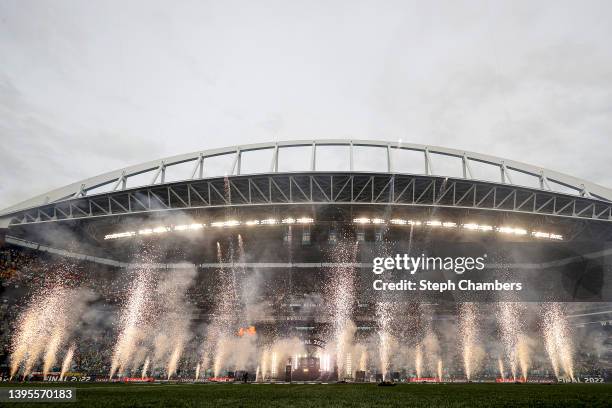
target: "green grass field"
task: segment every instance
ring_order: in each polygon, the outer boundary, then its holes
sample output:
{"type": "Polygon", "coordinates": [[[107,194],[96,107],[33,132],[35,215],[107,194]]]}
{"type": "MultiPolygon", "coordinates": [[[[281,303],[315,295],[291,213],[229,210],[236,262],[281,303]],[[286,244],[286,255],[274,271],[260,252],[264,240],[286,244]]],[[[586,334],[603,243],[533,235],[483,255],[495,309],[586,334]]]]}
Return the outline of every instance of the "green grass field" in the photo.
{"type": "MultiPolygon", "coordinates": [[[[379,387],[374,384],[285,385],[252,384],[115,384],[93,383],[75,385],[77,401],[61,403],[4,403],[4,406],[35,407],[47,406],[128,407],[197,407],[205,406],[224,407],[390,407],[402,406],[423,407],[508,407],[519,406],[542,407],[612,407],[612,384],[561,384],[549,385],[527,384],[402,384],[393,387],[379,387]]],[[[32,384],[26,385],[3,383],[0,387],[30,387],[41,388],[61,385],[32,384]]]]}

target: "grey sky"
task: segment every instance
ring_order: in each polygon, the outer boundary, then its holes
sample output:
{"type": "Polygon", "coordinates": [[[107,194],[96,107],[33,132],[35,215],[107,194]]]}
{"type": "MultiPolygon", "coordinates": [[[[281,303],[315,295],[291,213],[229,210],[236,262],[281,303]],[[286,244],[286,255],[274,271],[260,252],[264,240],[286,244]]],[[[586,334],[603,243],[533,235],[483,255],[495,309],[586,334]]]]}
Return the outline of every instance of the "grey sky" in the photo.
{"type": "Polygon", "coordinates": [[[551,168],[609,186],[612,167],[609,150],[612,133],[612,1],[493,2],[318,1],[218,1],[52,1],[0,0],[0,208],[62,185],[112,169],[168,155],[228,145],[286,139],[335,138],[381,139],[440,145],[492,154],[551,168]]]}

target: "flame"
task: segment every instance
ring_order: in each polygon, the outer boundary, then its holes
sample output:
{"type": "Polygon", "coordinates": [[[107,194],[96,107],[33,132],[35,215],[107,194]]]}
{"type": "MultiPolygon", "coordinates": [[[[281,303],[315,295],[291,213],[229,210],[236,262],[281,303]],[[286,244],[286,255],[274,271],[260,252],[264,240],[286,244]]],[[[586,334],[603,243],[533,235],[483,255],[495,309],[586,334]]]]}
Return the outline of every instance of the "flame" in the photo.
{"type": "Polygon", "coordinates": [[[246,328],[240,327],[238,333],[236,334],[240,337],[242,337],[246,335],[249,336],[255,335],[257,333],[256,330],[255,326],[250,326],[246,328]]]}

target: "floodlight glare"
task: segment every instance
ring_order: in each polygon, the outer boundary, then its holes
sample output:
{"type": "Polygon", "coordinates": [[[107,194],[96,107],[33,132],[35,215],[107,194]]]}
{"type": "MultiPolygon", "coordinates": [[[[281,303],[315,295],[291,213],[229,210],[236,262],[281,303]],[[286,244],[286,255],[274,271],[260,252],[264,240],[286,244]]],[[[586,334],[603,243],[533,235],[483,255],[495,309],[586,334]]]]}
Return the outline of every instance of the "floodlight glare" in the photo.
{"type": "Polygon", "coordinates": [[[269,219],[265,219],[260,221],[260,224],[265,225],[274,225],[278,223],[278,221],[276,219],[270,218],[269,219]]]}
{"type": "Polygon", "coordinates": [[[301,218],[296,219],[297,223],[304,224],[310,224],[314,222],[313,218],[305,217],[301,217],[301,218]]]}
{"type": "Polygon", "coordinates": [[[104,240],[115,239],[119,238],[130,237],[136,235],[136,232],[134,231],[128,231],[130,232],[125,232],[109,234],[105,235],[104,240]]]}
{"type": "Polygon", "coordinates": [[[355,223],[360,224],[366,224],[370,223],[370,219],[368,218],[362,217],[360,218],[356,218],[352,221],[355,223]]]}
{"type": "Polygon", "coordinates": [[[396,225],[407,225],[408,223],[408,221],[403,219],[391,219],[390,222],[391,224],[396,225]]]}
{"type": "Polygon", "coordinates": [[[497,227],[497,231],[502,233],[518,235],[525,235],[527,234],[527,230],[521,228],[517,228],[505,226],[497,227]]]}

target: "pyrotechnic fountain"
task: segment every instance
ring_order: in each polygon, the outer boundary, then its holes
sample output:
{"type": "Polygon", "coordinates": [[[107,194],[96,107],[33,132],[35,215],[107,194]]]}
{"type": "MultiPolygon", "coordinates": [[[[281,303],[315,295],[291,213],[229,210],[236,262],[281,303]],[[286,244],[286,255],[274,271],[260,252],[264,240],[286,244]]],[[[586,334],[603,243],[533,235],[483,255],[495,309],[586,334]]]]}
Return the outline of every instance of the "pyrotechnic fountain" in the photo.
{"type": "Polygon", "coordinates": [[[497,309],[497,318],[500,328],[501,337],[509,364],[513,381],[518,379],[518,371],[521,370],[521,377],[526,380],[529,362],[529,351],[521,324],[521,316],[524,315],[524,308],[519,304],[515,302],[499,302],[497,309]]]}
{"type": "MultiPolygon", "coordinates": [[[[517,347],[518,335],[520,332],[518,317],[518,312],[515,303],[505,302],[500,302],[498,305],[498,320],[500,327],[501,337],[510,366],[510,371],[513,379],[516,380],[517,368],[517,347]]],[[[502,364],[501,358],[499,363],[502,364]]]]}
{"type": "Polygon", "coordinates": [[[33,295],[29,306],[17,321],[17,326],[12,339],[11,367],[10,372],[11,378],[15,376],[21,364],[24,378],[29,375],[39,358],[43,357],[43,377],[47,374],[55,363],[58,350],[65,343],[70,332],[78,319],[77,315],[81,307],[80,295],[77,291],[59,286],[44,288],[38,293],[33,295]],[[72,308],[68,307],[72,301],[72,308]]]}
{"type": "Polygon", "coordinates": [[[505,371],[504,367],[503,360],[500,356],[498,359],[498,368],[501,380],[505,380],[505,371]]]}
{"type": "Polygon", "coordinates": [[[270,352],[268,349],[264,349],[262,353],[260,365],[261,368],[260,373],[261,379],[260,377],[261,382],[266,380],[269,367],[270,352]]]}
{"type": "Polygon", "coordinates": [[[195,274],[195,268],[187,266],[164,272],[155,272],[152,268],[144,266],[133,271],[133,281],[129,287],[119,320],[119,331],[111,363],[110,378],[117,374],[123,376],[130,372],[135,373],[142,364],[142,378],[146,377],[148,371],[154,372],[157,368],[164,369],[169,379],[176,371],[177,365],[190,334],[189,328],[191,316],[191,310],[185,300],[186,291],[193,281],[195,274]]]}
{"type": "Polygon", "coordinates": [[[542,327],[545,343],[545,347],[552,365],[555,376],[559,379],[561,370],[570,380],[574,381],[573,356],[573,347],[569,330],[561,305],[557,303],[548,303],[543,306],[542,327]]]}
{"type": "Polygon", "coordinates": [[[461,337],[460,341],[461,347],[461,351],[465,374],[468,381],[471,380],[479,363],[479,353],[477,341],[478,340],[477,313],[476,303],[462,303],[459,308],[459,332],[461,337]]]}
{"type": "Polygon", "coordinates": [[[143,365],[142,371],[141,378],[145,378],[147,377],[148,369],[150,362],[149,357],[147,357],[143,365]]]}
{"type": "Polygon", "coordinates": [[[277,352],[273,351],[271,354],[270,371],[272,380],[273,379],[275,379],[277,375],[278,361],[278,356],[277,352]]]}
{"type": "Polygon", "coordinates": [[[63,380],[66,372],[70,369],[75,349],[75,344],[71,345],[67,352],[65,356],[62,364],[61,371],[59,379],[61,381],[63,380]]]}
{"type": "Polygon", "coordinates": [[[530,347],[528,341],[528,339],[524,333],[519,336],[518,344],[517,344],[519,364],[521,371],[522,380],[527,381],[530,365],[531,358],[530,353],[530,347]]]}
{"type": "MultiPolygon", "coordinates": [[[[213,372],[215,377],[220,375],[225,366],[225,360],[227,356],[227,343],[233,336],[233,328],[235,321],[235,315],[234,313],[237,302],[236,293],[236,282],[233,268],[226,268],[221,266],[218,271],[218,277],[215,310],[214,316],[208,329],[207,342],[214,344],[213,367],[213,372]]],[[[217,260],[222,265],[224,260],[221,243],[217,241],[217,260]]],[[[233,251],[229,251],[230,263],[233,263],[233,251]]]]}
{"type": "Polygon", "coordinates": [[[346,378],[352,378],[353,376],[352,357],[352,353],[348,352],[347,354],[346,352],[346,360],[345,365],[344,374],[346,378]]]}
{"type": "MultiPolygon", "coordinates": [[[[415,373],[417,378],[430,377],[435,377],[438,370],[437,364],[442,362],[439,356],[440,351],[438,339],[431,327],[432,323],[430,317],[422,320],[425,320],[422,330],[427,334],[420,340],[417,343],[414,350],[414,359],[415,373]]],[[[422,318],[424,313],[420,308],[419,310],[420,318],[422,318]]]]}
{"type": "Polygon", "coordinates": [[[136,350],[138,338],[141,336],[141,332],[149,317],[145,314],[151,309],[149,304],[152,287],[152,271],[148,268],[139,268],[135,273],[133,283],[129,290],[127,300],[120,319],[120,332],[117,341],[112,359],[111,368],[109,377],[112,378],[117,372],[121,375],[130,362],[136,350]]]}
{"type": "Polygon", "coordinates": [[[355,325],[352,321],[352,311],[355,300],[355,295],[354,291],[355,283],[355,272],[353,266],[345,266],[354,262],[356,258],[357,243],[341,241],[334,248],[332,259],[334,263],[339,264],[339,266],[332,268],[328,277],[327,288],[328,295],[331,301],[328,306],[330,315],[332,320],[332,342],[335,343],[335,360],[338,370],[339,376],[352,377],[352,367],[350,371],[346,369],[347,359],[356,329],[355,325]]]}
{"type": "Polygon", "coordinates": [[[416,347],[415,354],[415,369],[417,378],[422,378],[423,358],[422,344],[418,344],[416,347]]]}
{"type": "Polygon", "coordinates": [[[217,341],[214,358],[213,369],[213,374],[215,377],[219,377],[224,367],[226,356],[227,358],[227,343],[229,340],[224,334],[223,336],[219,336],[217,341]]]}
{"type": "Polygon", "coordinates": [[[164,300],[163,312],[159,312],[160,316],[155,330],[162,336],[159,342],[155,342],[155,360],[158,361],[158,356],[167,362],[165,368],[169,380],[176,372],[179,360],[183,352],[185,346],[190,339],[191,335],[190,328],[191,312],[191,308],[185,300],[185,295],[188,288],[193,282],[195,275],[195,268],[191,267],[187,267],[180,270],[173,274],[169,274],[158,286],[157,291],[159,298],[164,300]]]}
{"type": "Polygon", "coordinates": [[[390,332],[391,328],[392,304],[389,302],[378,302],[376,306],[376,313],[379,326],[378,330],[379,344],[380,372],[383,378],[383,381],[387,379],[387,374],[391,367],[391,351],[392,337],[390,332]]]}
{"type": "Polygon", "coordinates": [[[132,359],[130,370],[131,373],[136,373],[141,367],[144,363],[143,363],[146,359],[150,350],[147,349],[149,348],[143,347],[138,347],[132,359]]]}
{"type": "Polygon", "coordinates": [[[179,359],[181,355],[185,340],[182,335],[179,334],[177,339],[173,350],[168,361],[167,372],[167,376],[169,380],[175,373],[177,368],[179,359]]]}
{"type": "Polygon", "coordinates": [[[359,363],[359,370],[365,372],[367,369],[367,362],[368,358],[367,349],[364,347],[362,347],[362,350],[360,354],[359,363]]]}
{"type": "Polygon", "coordinates": [[[46,378],[50,370],[56,362],[56,356],[59,349],[64,336],[64,328],[62,324],[58,324],[53,331],[52,335],[47,347],[43,360],[43,378],[46,378]]]}

